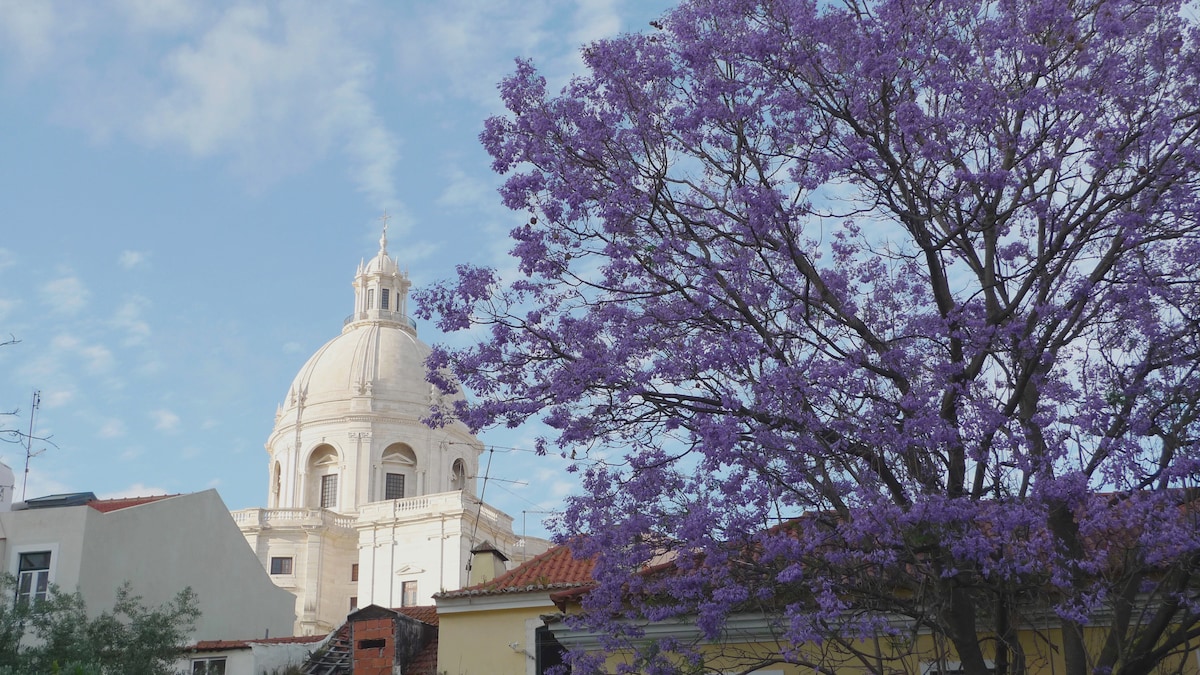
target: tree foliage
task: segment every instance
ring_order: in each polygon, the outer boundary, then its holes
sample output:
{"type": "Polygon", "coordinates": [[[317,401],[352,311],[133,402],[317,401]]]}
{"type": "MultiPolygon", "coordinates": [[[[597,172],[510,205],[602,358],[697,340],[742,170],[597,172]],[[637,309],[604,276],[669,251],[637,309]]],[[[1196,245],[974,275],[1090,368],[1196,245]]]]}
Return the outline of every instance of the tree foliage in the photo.
{"type": "MultiPolygon", "coordinates": [[[[200,614],[195,593],[188,588],[160,607],[146,607],[127,582],[119,589],[113,609],[89,616],[82,596],[52,587],[45,598],[34,603],[0,603],[0,675],[46,675],[52,673],[67,675],[175,675],[174,666],[200,614]]],[[[4,585],[11,597],[12,577],[7,577],[4,585]]]]}
{"type": "MultiPolygon", "coordinates": [[[[1200,635],[1197,569],[1200,540],[1192,494],[1200,474],[1200,228],[1199,217],[1200,44],[1194,17],[1176,0],[834,0],[690,0],[654,23],[655,30],[591,44],[583,52],[588,71],[554,95],[531,63],[521,62],[500,88],[509,113],[489,120],[481,139],[505,179],[503,201],[531,218],[512,232],[518,277],[470,266],[418,298],[445,331],[485,327],[485,337],[469,348],[434,350],[430,377],[448,389],[450,372],[479,398],[452,411],[476,428],[540,419],[554,431],[541,444],[579,458],[586,494],[571,501],[563,525],[584,554],[598,554],[598,587],[586,599],[586,619],[617,647],[634,644],[638,621],[690,617],[708,639],[719,639],[731,613],[760,611],[776,618],[780,658],[825,668],[835,652],[873,673],[900,668],[875,647],[929,630],[971,674],[1023,672],[1041,658],[1016,639],[1019,628],[1040,627],[1070,673],[1141,675],[1167,664],[1200,635]],[[649,560],[674,559],[671,574],[645,574],[649,560]]],[[[656,667],[688,662],[689,644],[659,644],[643,657],[656,667]]]]}

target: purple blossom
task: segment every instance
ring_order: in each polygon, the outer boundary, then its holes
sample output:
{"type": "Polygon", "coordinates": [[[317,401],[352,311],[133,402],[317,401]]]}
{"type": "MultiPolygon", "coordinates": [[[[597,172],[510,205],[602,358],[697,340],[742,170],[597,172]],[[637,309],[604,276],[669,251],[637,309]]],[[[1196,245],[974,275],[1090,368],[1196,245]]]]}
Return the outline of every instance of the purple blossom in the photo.
{"type": "Polygon", "coordinates": [[[689,0],[662,18],[662,29],[594,43],[583,50],[588,70],[555,95],[528,60],[499,86],[508,114],[488,120],[481,140],[506,181],[500,196],[522,221],[512,232],[520,279],[503,285],[491,270],[460,268],[457,279],[417,294],[423,312],[445,330],[482,329],[486,337],[466,349],[433,351],[430,380],[443,389],[463,384],[476,398],[451,410],[474,429],[542,420],[552,431],[537,444],[577,458],[602,448],[621,461],[576,465],[586,493],[569,501],[560,533],[584,555],[597,555],[596,581],[579,622],[607,636],[606,647],[639,654],[629,669],[662,673],[697,663],[696,644],[642,641],[644,621],[692,620],[705,640],[718,639],[733,614],[758,612],[777,620],[781,658],[800,658],[802,643],[894,634],[896,616],[953,644],[968,672],[985,672],[977,637],[1055,616],[1067,642],[1089,625],[1114,645],[1090,662],[1068,655],[1067,671],[1141,674],[1168,654],[1156,648],[1199,628],[1196,569],[1200,548],[1193,491],[1200,476],[1200,76],[1200,35],[1177,1],[946,0],[920,7],[898,0],[833,4],[800,0],[689,0]]]}

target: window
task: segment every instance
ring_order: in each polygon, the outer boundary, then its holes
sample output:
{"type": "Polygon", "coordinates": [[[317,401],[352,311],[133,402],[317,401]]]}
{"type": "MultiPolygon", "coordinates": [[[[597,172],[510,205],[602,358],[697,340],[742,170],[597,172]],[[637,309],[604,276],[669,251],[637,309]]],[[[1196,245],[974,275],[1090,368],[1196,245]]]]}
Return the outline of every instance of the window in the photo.
{"type": "Polygon", "coordinates": [[[405,475],[396,473],[387,473],[385,479],[385,493],[384,498],[388,500],[404,498],[405,475]]]}
{"type": "Polygon", "coordinates": [[[553,635],[547,626],[544,625],[535,629],[535,641],[536,645],[535,656],[535,672],[541,675],[547,672],[550,668],[564,665],[562,646],[553,635]]]}
{"type": "Polygon", "coordinates": [[[272,557],[270,561],[270,573],[273,575],[289,575],[293,574],[293,557],[272,557]]]}
{"type": "Polygon", "coordinates": [[[48,591],[50,570],[51,552],[47,551],[21,553],[19,557],[18,578],[16,599],[19,604],[29,604],[38,602],[45,599],[48,591]]]}
{"type": "Polygon", "coordinates": [[[465,467],[462,459],[458,459],[453,462],[451,473],[451,481],[450,488],[452,491],[465,489],[465,467]]]}
{"type": "Polygon", "coordinates": [[[359,564],[356,563],[351,565],[351,581],[356,583],[359,579],[359,564]]]}
{"type": "Polygon", "coordinates": [[[337,501],[337,474],[329,474],[321,477],[320,508],[332,508],[336,507],[337,501]]]}
{"type": "Polygon", "coordinates": [[[385,310],[389,309],[389,289],[385,288],[381,290],[381,309],[385,310]]]}
{"type": "Polygon", "coordinates": [[[226,657],[216,657],[210,658],[192,659],[192,675],[225,675],[226,657]]]}
{"type": "Polygon", "coordinates": [[[402,597],[401,606],[413,606],[417,605],[417,581],[404,581],[402,584],[402,597]]]}
{"type": "Polygon", "coordinates": [[[350,604],[349,611],[355,611],[358,607],[358,600],[357,596],[350,596],[350,604]]]}
{"type": "Polygon", "coordinates": [[[374,309],[374,289],[368,289],[367,294],[367,305],[366,309],[374,309]]]}

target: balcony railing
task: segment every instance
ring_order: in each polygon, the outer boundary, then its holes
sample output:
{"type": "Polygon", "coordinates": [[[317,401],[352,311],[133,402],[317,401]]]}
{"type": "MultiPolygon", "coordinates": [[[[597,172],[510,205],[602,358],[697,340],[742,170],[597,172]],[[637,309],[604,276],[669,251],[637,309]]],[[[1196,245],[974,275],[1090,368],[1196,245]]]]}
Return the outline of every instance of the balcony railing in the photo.
{"type": "Polygon", "coordinates": [[[353,529],[356,520],[355,516],[342,515],[325,509],[303,508],[289,508],[275,509],[251,508],[230,512],[239,527],[250,526],[269,527],[273,525],[286,526],[331,526],[346,529],[353,529]]]}
{"type": "Polygon", "coordinates": [[[415,330],[417,329],[417,324],[414,319],[398,311],[377,309],[356,312],[348,316],[344,321],[344,325],[359,321],[375,320],[393,322],[403,324],[408,326],[415,330]]]}
{"type": "Polygon", "coordinates": [[[239,527],[256,527],[260,528],[281,527],[313,527],[330,526],[345,529],[354,529],[360,517],[367,521],[392,518],[402,518],[410,514],[455,512],[464,511],[472,515],[477,513],[484,521],[502,528],[510,528],[512,520],[510,516],[489,505],[482,503],[476,498],[457,491],[401,499],[381,501],[360,505],[359,515],[342,515],[326,509],[308,508],[251,508],[230,512],[239,527]]]}

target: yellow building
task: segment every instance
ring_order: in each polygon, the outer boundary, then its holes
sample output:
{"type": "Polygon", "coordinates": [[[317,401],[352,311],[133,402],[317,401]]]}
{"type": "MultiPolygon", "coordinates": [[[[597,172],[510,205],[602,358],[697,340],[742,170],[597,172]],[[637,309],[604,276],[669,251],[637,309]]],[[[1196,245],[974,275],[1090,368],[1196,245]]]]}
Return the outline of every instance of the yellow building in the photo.
{"type": "MultiPolygon", "coordinates": [[[[447,675],[537,675],[560,662],[560,649],[542,617],[560,612],[554,600],[556,595],[592,586],[593,560],[576,560],[566,546],[557,546],[514,569],[466,588],[435,595],[439,624],[438,672],[447,675]]],[[[485,576],[495,568],[484,555],[476,555],[473,565],[475,571],[485,576]]]]}

